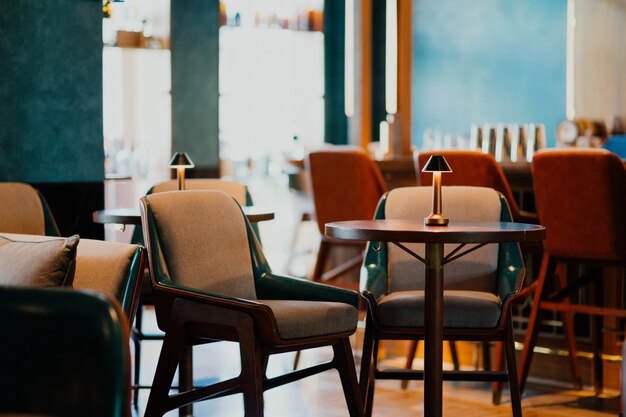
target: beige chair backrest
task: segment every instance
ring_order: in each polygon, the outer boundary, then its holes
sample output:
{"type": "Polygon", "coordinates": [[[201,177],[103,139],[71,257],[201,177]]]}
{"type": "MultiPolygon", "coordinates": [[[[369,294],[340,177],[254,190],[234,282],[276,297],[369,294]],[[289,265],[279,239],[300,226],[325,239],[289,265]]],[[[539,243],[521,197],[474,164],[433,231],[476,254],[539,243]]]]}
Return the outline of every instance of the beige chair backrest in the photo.
{"type": "MultiPolygon", "coordinates": [[[[246,198],[247,187],[240,183],[233,181],[229,181],[217,179],[186,179],[185,184],[185,190],[218,190],[230,195],[242,206],[247,205],[246,198]]],[[[178,183],[174,179],[156,184],[152,189],[152,193],[156,193],[168,191],[176,191],[178,188],[178,183]]]]}
{"type": "MultiPolygon", "coordinates": [[[[471,290],[495,293],[496,289],[499,244],[490,244],[446,265],[444,271],[444,288],[450,290],[471,290]]],[[[442,196],[443,214],[452,221],[475,221],[500,222],[501,204],[499,194],[491,188],[453,186],[442,188],[442,196]]],[[[385,219],[413,219],[421,221],[432,212],[432,187],[407,187],[397,188],[389,192],[385,206],[385,219]]],[[[424,290],[424,267],[420,262],[404,251],[393,244],[388,244],[388,271],[390,291],[424,290]]],[[[409,248],[424,257],[424,244],[406,244],[409,248]]],[[[448,253],[458,245],[446,244],[444,253],[448,253]]]]}
{"type": "Polygon", "coordinates": [[[155,193],[144,197],[153,216],[157,236],[152,236],[153,240],[158,239],[163,256],[167,274],[174,284],[217,294],[248,299],[256,299],[256,295],[245,218],[233,198],[223,191],[193,191],[155,193]]]}
{"type": "Polygon", "coordinates": [[[37,191],[32,186],[22,183],[0,183],[0,232],[45,235],[45,223],[43,207],[37,191]]]}

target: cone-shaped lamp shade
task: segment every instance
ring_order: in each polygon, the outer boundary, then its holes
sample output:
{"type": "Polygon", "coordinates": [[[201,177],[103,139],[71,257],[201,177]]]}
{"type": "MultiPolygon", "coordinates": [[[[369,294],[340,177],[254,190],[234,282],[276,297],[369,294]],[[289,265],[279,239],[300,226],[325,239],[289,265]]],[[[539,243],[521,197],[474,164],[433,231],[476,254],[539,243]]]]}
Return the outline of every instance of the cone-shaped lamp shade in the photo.
{"type": "Polygon", "coordinates": [[[452,171],[444,157],[445,156],[439,155],[432,155],[427,162],[421,172],[452,172],[452,171]]]}
{"type": "Polygon", "coordinates": [[[173,156],[170,162],[170,168],[192,168],[195,166],[189,157],[186,152],[176,152],[173,156]]]}

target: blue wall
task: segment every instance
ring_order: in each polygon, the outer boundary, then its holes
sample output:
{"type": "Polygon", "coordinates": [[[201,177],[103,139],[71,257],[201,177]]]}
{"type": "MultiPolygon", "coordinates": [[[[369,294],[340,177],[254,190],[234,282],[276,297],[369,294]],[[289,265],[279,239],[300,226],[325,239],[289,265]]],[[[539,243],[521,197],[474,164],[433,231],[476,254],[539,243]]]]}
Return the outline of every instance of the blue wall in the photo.
{"type": "Polygon", "coordinates": [[[102,117],[102,14],[100,2],[91,0],[1,0],[0,8],[0,181],[49,182],[75,182],[102,181],[104,177],[103,124],[102,117]]]}
{"type": "Polygon", "coordinates": [[[427,128],[440,128],[444,132],[468,132],[472,123],[496,122],[545,123],[548,146],[554,146],[554,133],[557,123],[565,118],[566,38],[567,0],[414,0],[413,49],[414,53],[412,103],[413,128],[412,135],[414,143],[421,147],[423,130],[427,128]]]}

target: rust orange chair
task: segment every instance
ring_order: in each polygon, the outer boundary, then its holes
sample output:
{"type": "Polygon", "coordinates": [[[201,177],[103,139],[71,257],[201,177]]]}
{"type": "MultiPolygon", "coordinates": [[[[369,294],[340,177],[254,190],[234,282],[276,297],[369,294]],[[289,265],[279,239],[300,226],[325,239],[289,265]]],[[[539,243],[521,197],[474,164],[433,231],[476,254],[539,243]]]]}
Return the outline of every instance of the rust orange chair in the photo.
{"type": "Polygon", "coordinates": [[[338,247],[355,246],[365,249],[365,242],[342,241],[326,237],[324,233],[325,223],[336,221],[373,219],[379,198],[387,191],[382,177],[377,167],[364,151],[355,147],[338,147],[310,152],[305,162],[310,181],[314,204],[315,216],[321,236],[321,240],[312,277],[313,281],[329,281],[361,265],[363,257],[362,253],[325,273],[324,269],[332,250],[338,247]]]}
{"type": "Polygon", "coordinates": [[[623,268],[626,264],[626,169],[623,162],[614,154],[604,150],[546,150],[536,154],[532,164],[536,205],[541,224],[545,225],[547,234],[544,243],[544,254],[534,295],[533,304],[525,337],[524,346],[519,364],[520,392],[524,389],[543,316],[546,311],[558,311],[563,314],[565,333],[568,343],[570,362],[575,381],[580,383],[580,374],[576,358],[576,344],[572,324],[572,313],[590,314],[596,319],[594,328],[591,332],[594,354],[594,382],[597,393],[602,390],[602,338],[600,334],[602,316],[626,317],[626,310],[604,306],[596,299],[596,305],[574,304],[570,296],[588,284],[596,284],[596,295],[602,287],[604,279],[601,267],[614,267],[623,268]],[[561,267],[567,265],[584,265],[587,269],[582,276],[574,277],[561,267]]]}

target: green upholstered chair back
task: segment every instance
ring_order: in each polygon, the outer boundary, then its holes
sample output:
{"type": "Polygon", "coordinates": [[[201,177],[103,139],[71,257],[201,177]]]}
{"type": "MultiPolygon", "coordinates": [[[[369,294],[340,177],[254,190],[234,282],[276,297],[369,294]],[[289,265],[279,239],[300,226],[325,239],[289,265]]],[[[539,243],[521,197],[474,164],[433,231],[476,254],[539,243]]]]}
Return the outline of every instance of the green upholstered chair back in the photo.
{"type": "MultiPolygon", "coordinates": [[[[83,289],[92,290],[106,295],[118,301],[121,305],[128,318],[133,321],[138,295],[138,286],[140,275],[143,271],[143,248],[137,245],[109,242],[87,239],[80,239],[76,254],[76,268],[74,274],[73,285],[74,289],[83,289]]],[[[31,242],[39,242],[55,238],[44,236],[0,233],[0,235],[16,241],[31,242]]]]}
{"type": "Polygon", "coordinates": [[[150,233],[152,257],[156,262],[155,277],[158,282],[165,285],[177,285],[218,295],[248,299],[256,299],[254,276],[247,221],[235,199],[226,193],[219,191],[201,191],[197,190],[155,193],[142,198],[146,203],[150,233]],[[219,239],[211,238],[218,235],[219,239]]]}
{"type": "Polygon", "coordinates": [[[128,340],[128,325],[117,303],[100,295],[64,289],[50,289],[2,287],[0,291],[0,332],[2,339],[0,346],[0,413],[73,417],[130,417],[130,382],[128,340]]]}
{"type": "Polygon", "coordinates": [[[0,184],[0,232],[42,235],[59,236],[58,228],[43,197],[38,191],[28,184],[20,183],[5,182],[0,184]]]}

